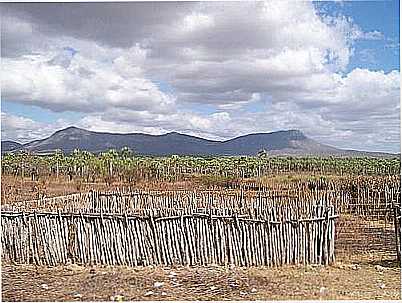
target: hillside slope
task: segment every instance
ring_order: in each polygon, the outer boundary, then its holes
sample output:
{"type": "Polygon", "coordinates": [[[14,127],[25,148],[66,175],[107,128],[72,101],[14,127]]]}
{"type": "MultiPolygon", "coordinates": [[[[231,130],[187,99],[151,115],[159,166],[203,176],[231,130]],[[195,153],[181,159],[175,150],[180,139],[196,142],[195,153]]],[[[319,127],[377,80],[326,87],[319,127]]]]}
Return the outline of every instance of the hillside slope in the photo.
{"type": "Polygon", "coordinates": [[[6,140],[5,141],[1,141],[1,153],[5,153],[10,151],[18,149],[23,148],[23,145],[17,142],[6,140]]]}
{"type": "Polygon", "coordinates": [[[58,149],[62,150],[66,153],[70,153],[75,149],[85,150],[96,153],[111,149],[120,149],[127,146],[139,154],[160,156],[173,154],[184,155],[197,155],[201,156],[212,155],[256,155],[260,150],[264,149],[272,155],[285,155],[312,156],[316,155],[327,156],[331,155],[340,156],[392,156],[384,153],[374,153],[340,149],[319,143],[307,137],[300,130],[277,131],[279,132],[250,134],[223,141],[214,141],[174,132],[161,135],[153,135],[138,133],[122,134],[90,131],[74,127],[68,127],[53,134],[49,137],[41,140],[37,140],[23,145],[13,145],[7,141],[2,142],[5,151],[23,149],[34,152],[46,152],[58,149]]]}

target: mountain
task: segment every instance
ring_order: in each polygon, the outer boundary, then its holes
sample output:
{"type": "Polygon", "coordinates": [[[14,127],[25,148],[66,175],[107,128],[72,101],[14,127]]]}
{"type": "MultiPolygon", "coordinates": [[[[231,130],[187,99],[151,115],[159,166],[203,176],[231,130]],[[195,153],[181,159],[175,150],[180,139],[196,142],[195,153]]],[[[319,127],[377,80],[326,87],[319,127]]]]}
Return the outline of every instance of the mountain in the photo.
{"type": "Polygon", "coordinates": [[[139,154],[158,155],[183,154],[191,155],[194,154],[205,154],[215,153],[214,147],[220,143],[218,142],[181,134],[174,132],[162,135],[151,135],[139,133],[126,134],[122,134],[99,132],[94,132],[74,127],[70,127],[63,130],[58,131],[46,139],[34,141],[24,145],[24,148],[31,151],[49,151],[57,149],[61,149],[68,154],[77,148],[97,153],[110,149],[120,149],[126,146],[129,147],[139,154]]]}
{"type": "Polygon", "coordinates": [[[17,142],[11,141],[7,141],[1,141],[1,153],[5,153],[10,151],[23,148],[23,145],[17,142]]]}
{"type": "Polygon", "coordinates": [[[231,153],[231,151],[236,151],[236,153],[244,155],[256,155],[260,149],[268,150],[270,154],[287,155],[310,155],[333,154],[340,152],[340,150],[317,142],[306,137],[301,131],[295,130],[290,130],[288,131],[281,131],[270,133],[259,133],[242,136],[222,142],[222,149],[224,153],[231,153]]]}
{"type": "MultiPolygon", "coordinates": [[[[254,155],[264,148],[270,155],[290,155],[301,156],[316,155],[327,156],[331,155],[340,156],[392,156],[391,154],[366,152],[340,149],[319,143],[307,137],[300,130],[277,131],[279,132],[250,134],[223,141],[215,141],[173,132],[161,135],[152,135],[140,133],[121,134],[89,131],[75,127],[69,127],[54,133],[49,137],[41,140],[37,140],[23,145],[17,144],[12,150],[23,149],[34,152],[45,153],[60,149],[69,154],[75,149],[85,150],[96,153],[111,149],[120,149],[127,146],[139,154],[160,156],[173,154],[186,155],[254,155]]],[[[2,146],[5,152],[14,146],[9,141],[3,141],[2,146]]]]}

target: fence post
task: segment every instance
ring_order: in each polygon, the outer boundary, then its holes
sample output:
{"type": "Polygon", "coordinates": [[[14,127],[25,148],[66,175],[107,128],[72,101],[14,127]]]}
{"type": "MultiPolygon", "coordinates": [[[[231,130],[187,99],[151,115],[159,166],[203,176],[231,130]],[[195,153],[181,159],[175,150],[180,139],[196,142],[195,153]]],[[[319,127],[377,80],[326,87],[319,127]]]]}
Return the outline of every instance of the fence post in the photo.
{"type": "Polygon", "coordinates": [[[401,222],[401,210],[400,206],[394,204],[393,211],[394,209],[394,221],[395,239],[397,256],[397,260],[400,261],[401,259],[401,249],[400,236],[401,230],[400,226],[401,222]]]}

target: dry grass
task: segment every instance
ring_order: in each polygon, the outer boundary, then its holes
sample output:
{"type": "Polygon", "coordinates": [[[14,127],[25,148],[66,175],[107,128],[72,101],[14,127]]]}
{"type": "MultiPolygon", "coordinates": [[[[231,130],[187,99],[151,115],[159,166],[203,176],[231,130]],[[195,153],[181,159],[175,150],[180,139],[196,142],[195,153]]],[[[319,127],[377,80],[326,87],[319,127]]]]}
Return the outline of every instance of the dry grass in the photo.
{"type": "Polygon", "coordinates": [[[133,186],[137,189],[166,190],[184,189],[189,190],[196,188],[200,189],[204,187],[191,181],[170,182],[152,181],[141,181],[134,184],[128,184],[116,182],[110,185],[109,185],[104,182],[86,183],[81,180],[69,181],[65,178],[60,177],[59,181],[53,177],[46,179],[42,179],[39,181],[33,181],[29,178],[21,179],[20,177],[8,176],[2,176],[1,181],[1,198],[2,204],[10,204],[14,202],[27,201],[37,199],[42,195],[49,197],[53,197],[82,192],[87,192],[90,190],[111,191],[120,188],[128,188],[133,186]]]}
{"type": "MultiPolygon", "coordinates": [[[[271,300],[338,299],[401,299],[401,286],[400,265],[393,261],[390,255],[383,254],[385,240],[376,233],[393,232],[382,226],[361,224],[346,216],[338,225],[347,229],[339,230],[337,242],[337,257],[340,262],[328,267],[316,266],[289,266],[277,268],[234,268],[215,266],[186,268],[138,267],[134,268],[120,267],[83,267],[74,265],[49,268],[30,265],[18,265],[2,264],[2,301],[108,301],[112,299],[137,300],[271,300]],[[343,247],[355,247],[354,252],[362,252],[361,246],[371,243],[367,254],[351,254],[351,250],[342,251],[343,247]],[[161,287],[154,287],[156,282],[164,283],[161,287]],[[373,234],[376,239],[366,237],[373,234]]],[[[8,176],[3,176],[1,184],[2,192],[2,203],[16,201],[35,199],[37,194],[34,188],[37,183],[8,176]]],[[[45,193],[48,197],[78,192],[76,184],[65,180],[47,180],[45,193]]],[[[140,188],[170,189],[179,188],[194,188],[194,183],[185,181],[174,183],[136,184],[140,188]]],[[[112,188],[103,183],[81,185],[80,192],[94,188],[99,190],[112,188]]],[[[282,182],[284,177],[276,178],[273,182],[282,182]]]]}
{"type": "Polygon", "coordinates": [[[335,240],[336,256],[338,260],[347,261],[365,261],[374,259],[379,261],[396,258],[396,246],[395,231],[393,221],[381,221],[368,217],[363,217],[347,214],[343,214],[337,219],[336,226],[336,238],[335,240]]]}
{"type": "Polygon", "coordinates": [[[37,199],[43,194],[47,197],[52,197],[70,194],[88,190],[92,188],[97,189],[106,189],[106,184],[101,183],[93,184],[82,184],[80,189],[76,188],[79,186],[78,182],[70,182],[66,179],[60,178],[60,180],[56,180],[55,178],[43,179],[39,181],[31,181],[30,178],[21,179],[20,177],[8,176],[2,176],[1,183],[1,196],[2,204],[10,203],[18,201],[24,201],[37,199]]]}
{"type": "Polygon", "coordinates": [[[374,262],[364,262],[359,265],[353,264],[337,263],[330,267],[316,266],[289,266],[278,268],[234,268],[218,266],[165,268],[161,267],[83,267],[75,265],[49,268],[24,265],[2,265],[2,301],[105,301],[122,299],[127,300],[284,300],[321,299],[400,299],[400,268],[393,262],[384,263],[380,266],[374,262]]]}

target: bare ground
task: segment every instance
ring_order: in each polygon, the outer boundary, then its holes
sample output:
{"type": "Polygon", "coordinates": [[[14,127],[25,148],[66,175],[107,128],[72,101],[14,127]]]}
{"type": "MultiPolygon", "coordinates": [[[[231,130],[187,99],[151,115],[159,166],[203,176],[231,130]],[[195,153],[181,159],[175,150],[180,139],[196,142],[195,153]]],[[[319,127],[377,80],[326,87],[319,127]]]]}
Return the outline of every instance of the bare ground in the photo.
{"type": "MultiPolygon", "coordinates": [[[[75,265],[48,268],[29,265],[2,264],[2,301],[98,301],[121,300],[282,300],[327,299],[401,299],[401,284],[400,265],[388,256],[383,254],[383,250],[389,250],[386,241],[361,238],[366,235],[365,226],[354,224],[356,228],[339,233],[337,254],[339,262],[329,267],[313,266],[300,267],[296,266],[289,266],[277,268],[234,268],[213,266],[188,268],[184,267],[174,268],[150,267],[143,268],[111,267],[83,267],[75,265]],[[356,246],[355,252],[363,251],[362,243],[370,244],[370,253],[364,257],[350,253],[350,249],[342,252],[343,242],[348,247],[355,242],[356,246]]],[[[39,182],[20,182],[15,178],[2,178],[2,203],[36,198],[37,193],[34,187],[39,182]]],[[[87,190],[91,188],[102,189],[106,188],[106,184],[81,184],[80,188],[73,182],[47,182],[45,190],[47,197],[87,190]]],[[[188,184],[179,184],[185,188],[188,184]]],[[[176,188],[177,184],[168,186],[176,188]]]]}
{"type": "Polygon", "coordinates": [[[2,265],[2,301],[90,301],[133,300],[262,300],[347,299],[401,299],[401,285],[400,266],[394,261],[371,262],[367,261],[359,264],[339,263],[327,267],[319,266],[288,266],[277,268],[249,268],[213,266],[205,267],[178,267],[174,268],[154,267],[84,267],[73,265],[48,268],[29,265],[2,265]]]}
{"type": "Polygon", "coordinates": [[[88,192],[89,190],[112,191],[117,189],[128,188],[142,189],[163,190],[185,189],[190,190],[195,188],[202,189],[203,187],[191,181],[170,182],[152,181],[141,181],[131,184],[115,182],[111,185],[99,180],[95,183],[87,183],[81,180],[68,181],[66,177],[62,177],[58,180],[54,177],[50,177],[47,179],[42,179],[39,181],[32,181],[27,176],[23,179],[14,176],[4,175],[1,178],[1,200],[2,204],[13,204],[14,202],[34,200],[40,197],[53,197],[60,196],[82,192],[88,192]]]}

